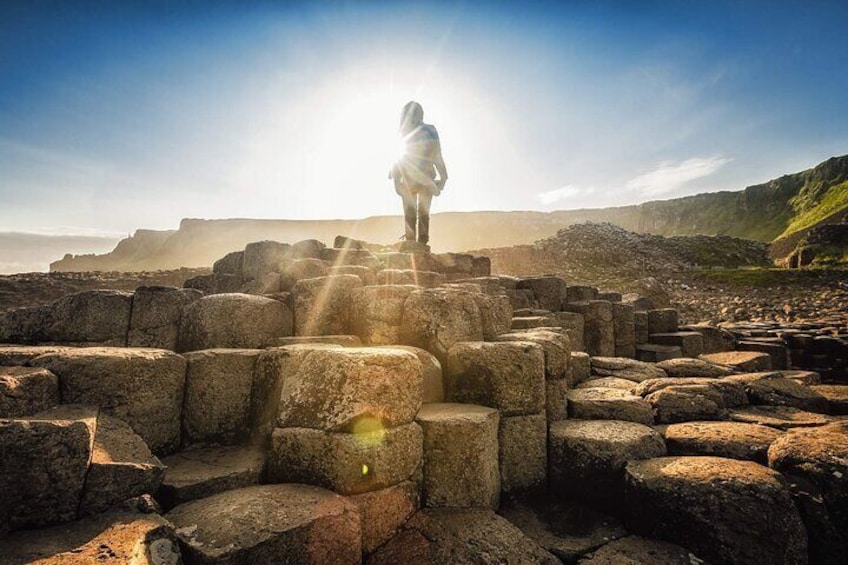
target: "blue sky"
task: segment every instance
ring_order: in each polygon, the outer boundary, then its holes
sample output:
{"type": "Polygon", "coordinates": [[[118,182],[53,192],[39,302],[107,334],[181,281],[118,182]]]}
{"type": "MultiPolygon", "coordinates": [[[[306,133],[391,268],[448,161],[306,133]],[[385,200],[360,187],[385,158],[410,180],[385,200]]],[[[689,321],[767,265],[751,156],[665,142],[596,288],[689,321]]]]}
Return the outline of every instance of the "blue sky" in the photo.
{"type": "Polygon", "coordinates": [[[468,210],[562,209],[627,204],[716,190],[733,190],[815,165],[830,156],[848,153],[848,35],[848,5],[843,2],[460,2],[410,3],[354,2],[191,2],[59,2],[6,0],[0,8],[0,231],[55,233],[124,233],[140,228],[175,228],[182,217],[351,218],[399,212],[399,202],[386,177],[399,109],[409,99],[419,100],[440,133],[451,179],[433,211],[468,210]]]}

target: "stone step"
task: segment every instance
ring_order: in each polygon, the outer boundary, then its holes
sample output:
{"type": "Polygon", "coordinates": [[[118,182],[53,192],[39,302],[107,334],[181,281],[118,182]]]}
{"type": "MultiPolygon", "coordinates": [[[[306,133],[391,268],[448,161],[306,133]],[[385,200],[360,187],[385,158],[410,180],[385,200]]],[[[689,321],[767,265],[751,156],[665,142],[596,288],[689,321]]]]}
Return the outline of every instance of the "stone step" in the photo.
{"type": "Polygon", "coordinates": [[[771,359],[771,369],[778,370],[788,369],[788,352],[782,340],[775,342],[771,342],[756,340],[742,340],[737,343],[737,349],[744,351],[753,351],[767,353],[771,359]]]}
{"type": "Polygon", "coordinates": [[[10,366],[0,366],[0,418],[9,418],[30,416],[53,407],[59,404],[59,386],[57,377],[47,369],[10,366]]]}
{"type": "Polygon", "coordinates": [[[423,482],[423,502],[426,507],[480,507],[497,509],[501,490],[498,460],[498,434],[500,417],[497,410],[476,405],[449,403],[436,403],[423,405],[416,418],[423,431],[424,437],[423,482]]]}
{"type": "Polygon", "coordinates": [[[257,565],[280,564],[282,555],[290,563],[320,563],[357,564],[361,562],[361,518],[353,503],[341,496],[317,487],[298,484],[280,484],[253,486],[224,492],[176,506],[165,517],[174,524],[186,562],[211,564],[238,563],[257,565]]]}
{"type": "Polygon", "coordinates": [[[829,423],[831,419],[823,415],[785,406],[748,406],[730,410],[729,416],[731,420],[763,425],[785,430],[798,427],[812,427],[819,426],[829,423]]]}
{"type": "Polygon", "coordinates": [[[640,397],[623,390],[608,388],[587,388],[571,390],[567,395],[569,417],[584,420],[620,420],[649,425],[653,424],[654,420],[650,404],[640,397]]]}
{"type": "Polygon", "coordinates": [[[771,357],[766,353],[751,351],[727,351],[700,355],[698,358],[708,362],[730,367],[740,371],[748,372],[759,371],[766,371],[771,369],[771,357]]]}
{"type": "Polygon", "coordinates": [[[773,442],[783,435],[782,431],[762,425],[738,422],[687,422],[664,426],[661,432],[664,436],[669,455],[715,456],[743,460],[750,460],[764,465],[768,464],[768,449],[773,442]]]}
{"type": "Polygon", "coordinates": [[[649,342],[661,345],[670,345],[680,347],[683,356],[695,358],[703,353],[703,339],[700,333],[696,332],[685,332],[649,333],[649,342]]]}
{"type": "Polygon", "coordinates": [[[543,316],[533,316],[513,317],[511,323],[511,330],[520,330],[544,327],[558,326],[558,319],[552,315],[545,315],[543,316]]]}
{"type": "Polygon", "coordinates": [[[324,344],[335,345],[345,347],[358,347],[362,346],[361,339],[355,335],[327,335],[323,336],[300,336],[280,337],[273,340],[272,346],[277,347],[305,344],[324,344]]]}
{"type": "Polygon", "coordinates": [[[186,502],[214,495],[222,492],[259,484],[264,479],[265,459],[264,450],[258,447],[232,446],[224,446],[182,451],[162,459],[167,468],[156,498],[165,510],[186,502]]]}
{"type": "Polygon", "coordinates": [[[760,373],[749,373],[725,377],[725,381],[738,383],[743,387],[752,405],[786,406],[817,413],[826,414],[829,408],[827,399],[808,386],[801,383],[796,380],[783,378],[780,372],[762,372],[760,373]]]}
{"type": "Polygon", "coordinates": [[[408,269],[385,269],[377,272],[376,277],[376,285],[413,285],[428,288],[438,287],[447,281],[445,275],[437,272],[408,269]]]}
{"type": "Polygon", "coordinates": [[[848,415],[848,385],[815,385],[810,387],[813,391],[827,399],[829,407],[827,412],[832,415],[848,415]]]}
{"type": "Polygon", "coordinates": [[[645,362],[658,362],[683,357],[682,349],[678,346],[653,344],[645,343],[636,346],[636,359],[645,362]]]}
{"type": "Polygon", "coordinates": [[[636,536],[628,536],[620,539],[614,540],[579,560],[577,565],[651,565],[655,564],[670,565],[700,565],[706,562],[693,554],[689,550],[681,546],[663,541],[636,536]]]}

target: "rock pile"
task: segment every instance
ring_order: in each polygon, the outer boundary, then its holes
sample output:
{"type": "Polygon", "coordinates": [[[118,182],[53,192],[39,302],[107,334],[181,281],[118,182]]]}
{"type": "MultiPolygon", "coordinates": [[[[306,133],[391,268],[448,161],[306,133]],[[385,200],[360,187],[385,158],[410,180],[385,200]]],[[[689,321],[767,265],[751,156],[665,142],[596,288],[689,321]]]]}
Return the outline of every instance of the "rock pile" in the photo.
{"type": "Polygon", "coordinates": [[[6,312],[0,323],[0,353],[0,562],[224,563],[472,563],[481,561],[551,563],[843,563],[848,555],[846,483],[848,475],[848,385],[821,382],[819,373],[797,370],[786,347],[773,341],[753,342],[715,326],[680,327],[678,311],[654,307],[646,297],[625,297],[551,276],[520,278],[490,275],[488,261],[469,255],[389,252],[378,254],[354,246],[327,248],[312,240],[291,245],[262,241],[217,262],[214,273],[183,288],[143,288],[133,294],[107,291],[70,295],[49,306],[6,312]]]}

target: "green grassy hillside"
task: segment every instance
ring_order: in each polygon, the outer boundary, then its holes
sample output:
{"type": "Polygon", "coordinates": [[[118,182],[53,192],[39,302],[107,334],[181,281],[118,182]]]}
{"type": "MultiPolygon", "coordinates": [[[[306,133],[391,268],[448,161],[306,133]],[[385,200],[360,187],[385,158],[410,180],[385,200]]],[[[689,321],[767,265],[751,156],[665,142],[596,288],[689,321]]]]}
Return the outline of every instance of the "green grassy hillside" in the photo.
{"type": "Polygon", "coordinates": [[[796,210],[796,214],[783,232],[779,237],[786,237],[802,230],[808,229],[836,214],[848,210],[848,181],[842,183],[821,188],[815,196],[803,191],[793,198],[790,202],[796,210]]]}

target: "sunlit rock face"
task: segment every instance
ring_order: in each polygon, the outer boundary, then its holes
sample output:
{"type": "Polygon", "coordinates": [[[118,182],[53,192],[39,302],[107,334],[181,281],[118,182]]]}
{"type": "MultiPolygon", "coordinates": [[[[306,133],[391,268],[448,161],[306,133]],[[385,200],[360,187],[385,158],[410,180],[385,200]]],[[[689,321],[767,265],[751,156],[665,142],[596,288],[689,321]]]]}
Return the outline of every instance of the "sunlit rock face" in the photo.
{"type": "Polygon", "coordinates": [[[334,335],[351,333],[350,314],[350,304],[353,290],[362,287],[362,280],[356,275],[337,275],[299,280],[293,287],[295,324],[294,331],[296,335],[334,335]]]}

